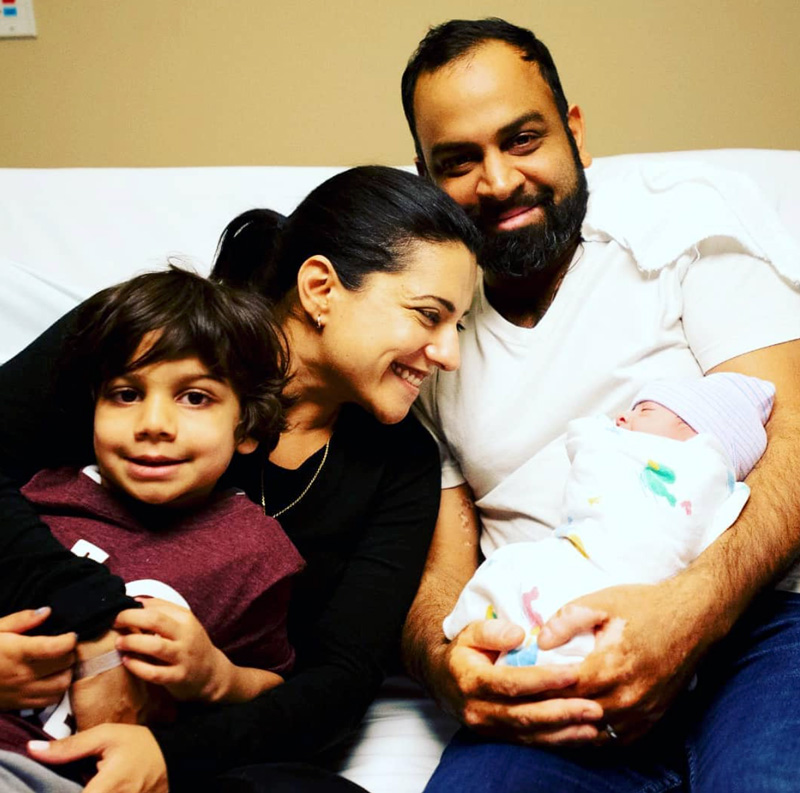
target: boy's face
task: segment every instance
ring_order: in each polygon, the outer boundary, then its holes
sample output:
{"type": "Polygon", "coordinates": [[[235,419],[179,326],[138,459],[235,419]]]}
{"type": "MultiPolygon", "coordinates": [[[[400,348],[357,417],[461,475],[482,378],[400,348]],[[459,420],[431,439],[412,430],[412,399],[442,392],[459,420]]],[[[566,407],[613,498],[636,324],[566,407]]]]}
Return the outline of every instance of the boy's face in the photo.
{"type": "Polygon", "coordinates": [[[635,405],[632,409],[621,414],[616,419],[616,426],[633,431],[642,432],[683,441],[689,439],[697,434],[690,426],[669,409],[655,402],[649,401],[644,401],[635,405]]]}
{"type": "MultiPolygon", "coordinates": [[[[235,451],[250,453],[258,444],[250,438],[237,443],[235,436],[240,417],[239,400],[229,383],[214,378],[203,363],[194,357],[172,361],[162,361],[131,371],[104,384],[96,403],[94,421],[94,446],[97,462],[104,484],[147,504],[178,506],[188,506],[202,501],[211,491],[228,466],[235,451]]],[[[144,343],[137,352],[137,358],[146,348],[144,343]]]]}

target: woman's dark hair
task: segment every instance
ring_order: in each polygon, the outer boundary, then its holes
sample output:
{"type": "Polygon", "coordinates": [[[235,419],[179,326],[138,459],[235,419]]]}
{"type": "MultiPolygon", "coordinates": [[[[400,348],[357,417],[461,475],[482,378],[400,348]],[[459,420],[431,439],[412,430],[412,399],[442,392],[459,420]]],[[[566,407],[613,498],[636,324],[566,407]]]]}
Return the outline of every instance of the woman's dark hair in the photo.
{"type": "Polygon", "coordinates": [[[234,286],[256,289],[277,304],[295,287],[298,270],[303,262],[315,255],[324,255],[331,261],[344,288],[359,290],[366,275],[375,272],[400,272],[406,267],[405,255],[416,242],[444,243],[459,242],[477,255],[480,243],[478,232],[459,206],[439,189],[416,175],[394,168],[379,166],[362,166],[339,173],[320,185],[285,219],[269,209],[256,209],[243,213],[228,224],[221,236],[211,277],[234,286]]]}
{"type": "Polygon", "coordinates": [[[259,296],[208,280],[194,273],[174,267],[164,271],[144,274],[100,292],[82,304],[77,317],[76,331],[70,339],[62,366],[62,375],[85,385],[86,396],[93,400],[105,383],[128,372],[158,362],[197,356],[213,375],[229,382],[239,398],[241,419],[237,431],[238,441],[250,436],[272,448],[284,426],[284,410],[287,404],[282,395],[287,376],[287,363],[281,337],[268,306],[259,296]],[[153,344],[142,354],[136,355],[143,338],[152,331],[158,334],[153,344]]]}
{"type": "Polygon", "coordinates": [[[551,90],[559,114],[566,128],[569,108],[554,61],[546,45],[531,31],[495,17],[476,20],[451,20],[430,29],[411,57],[402,76],[401,93],[404,112],[414,141],[417,157],[424,163],[424,158],[418,140],[414,110],[414,94],[420,75],[437,71],[444,66],[467,55],[478,47],[490,41],[501,41],[519,50],[523,60],[537,64],[542,77],[551,90]]]}

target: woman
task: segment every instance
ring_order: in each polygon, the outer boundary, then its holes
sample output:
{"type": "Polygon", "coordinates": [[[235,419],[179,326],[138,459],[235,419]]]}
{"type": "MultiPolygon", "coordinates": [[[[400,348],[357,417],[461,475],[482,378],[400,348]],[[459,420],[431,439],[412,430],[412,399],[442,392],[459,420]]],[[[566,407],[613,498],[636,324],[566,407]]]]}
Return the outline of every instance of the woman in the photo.
{"type": "MultiPolygon", "coordinates": [[[[250,764],[300,760],[331,744],[359,721],[392,661],[404,616],[416,589],[438,508],[439,488],[438,457],[432,441],[408,413],[423,379],[436,368],[448,370],[458,366],[457,324],[472,300],[477,235],[459,208],[433,186],[409,174],[389,168],[367,167],[340,173],[313,191],[284,223],[273,213],[256,211],[234,221],[222,237],[215,277],[256,287],[274,302],[285,337],[291,372],[287,428],[267,459],[243,458],[230,469],[228,478],[279,520],[308,563],[294,587],[289,625],[298,660],[287,683],[248,704],[201,708],[168,727],[98,726],[34,756],[44,762],[84,755],[103,758],[93,783],[97,790],[112,790],[124,779],[128,790],[165,791],[167,770],[171,789],[202,784],[226,769],[250,764]],[[248,262],[248,251],[257,253],[255,271],[248,262]]],[[[69,314],[0,371],[0,544],[5,613],[39,603],[53,606],[52,633],[75,629],[89,636],[107,627],[127,601],[116,578],[59,547],[15,489],[38,469],[83,460],[92,453],[78,444],[92,416],[79,415],[66,384],[52,383],[47,364],[60,350],[72,318],[69,314]]],[[[250,778],[274,791],[285,777],[288,790],[305,789],[295,771],[264,766],[229,778],[250,778]]]]}

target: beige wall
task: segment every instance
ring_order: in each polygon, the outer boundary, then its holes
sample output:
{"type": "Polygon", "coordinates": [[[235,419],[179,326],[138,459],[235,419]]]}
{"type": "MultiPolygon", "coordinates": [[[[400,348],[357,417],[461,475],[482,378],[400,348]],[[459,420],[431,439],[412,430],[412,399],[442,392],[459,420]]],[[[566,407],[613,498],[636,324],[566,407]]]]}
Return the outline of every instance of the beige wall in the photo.
{"type": "Polygon", "coordinates": [[[453,17],[478,17],[495,14],[534,29],[552,49],[569,99],[582,105],[587,118],[590,150],[595,155],[640,151],[725,147],[800,148],[800,1],[788,0],[459,0],[80,0],[34,0],[39,36],[34,40],[0,40],[0,166],[106,166],[270,164],[347,165],[371,161],[395,164],[410,162],[412,150],[399,102],[399,79],[405,61],[429,25],[453,17]]]}

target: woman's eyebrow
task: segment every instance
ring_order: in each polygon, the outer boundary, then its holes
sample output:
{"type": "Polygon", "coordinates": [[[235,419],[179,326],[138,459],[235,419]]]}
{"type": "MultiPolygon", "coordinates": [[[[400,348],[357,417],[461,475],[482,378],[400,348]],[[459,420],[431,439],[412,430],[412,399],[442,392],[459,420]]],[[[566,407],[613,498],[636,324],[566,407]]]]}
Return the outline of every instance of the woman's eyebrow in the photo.
{"type": "Polygon", "coordinates": [[[455,307],[453,303],[448,300],[439,296],[430,294],[420,295],[415,297],[416,300],[432,300],[437,302],[442,305],[445,309],[451,313],[455,313],[455,307]]]}

